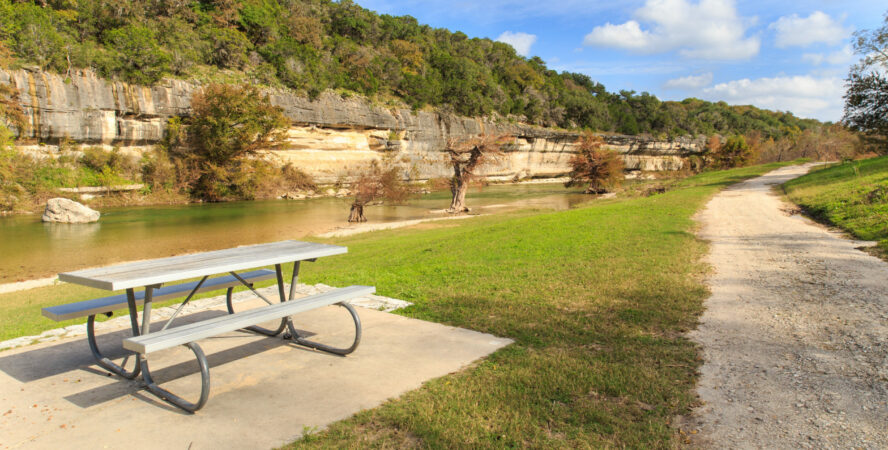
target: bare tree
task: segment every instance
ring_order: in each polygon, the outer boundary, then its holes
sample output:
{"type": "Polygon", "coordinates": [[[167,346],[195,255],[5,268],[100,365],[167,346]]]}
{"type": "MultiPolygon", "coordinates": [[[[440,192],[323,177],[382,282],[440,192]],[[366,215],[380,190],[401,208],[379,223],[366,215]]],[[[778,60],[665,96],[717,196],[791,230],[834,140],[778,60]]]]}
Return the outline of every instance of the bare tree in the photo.
{"type": "Polygon", "coordinates": [[[364,213],[364,207],[374,202],[402,203],[412,195],[413,191],[409,185],[403,181],[401,177],[402,169],[392,162],[388,161],[381,163],[375,159],[365,170],[358,174],[357,178],[352,185],[352,189],[354,196],[347,222],[367,222],[364,213]]]}
{"type": "Polygon", "coordinates": [[[465,197],[471,182],[474,178],[477,170],[483,165],[503,155],[501,148],[511,140],[511,136],[503,135],[485,134],[465,139],[452,139],[448,140],[446,151],[454,171],[451,183],[452,200],[451,205],[447,212],[452,213],[460,213],[470,211],[465,202],[465,197]]]}

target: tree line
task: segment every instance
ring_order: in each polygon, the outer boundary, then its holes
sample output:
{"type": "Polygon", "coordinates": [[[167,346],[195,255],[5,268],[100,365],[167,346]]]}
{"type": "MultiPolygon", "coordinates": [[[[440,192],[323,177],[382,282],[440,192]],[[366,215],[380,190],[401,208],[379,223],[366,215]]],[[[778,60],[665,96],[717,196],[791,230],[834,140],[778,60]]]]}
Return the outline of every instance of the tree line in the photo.
{"type": "Polygon", "coordinates": [[[647,92],[622,91],[614,93],[584,74],[551,71],[539,57],[524,58],[508,45],[418,23],[414,17],[377,14],[346,0],[56,0],[22,1],[0,0],[0,56],[10,68],[31,65],[65,74],[76,68],[91,68],[103,76],[141,84],[152,84],[167,76],[194,79],[203,82],[249,83],[290,89],[312,98],[331,88],[345,95],[357,93],[386,104],[405,104],[418,109],[427,105],[467,116],[501,117],[540,125],[632,134],[648,133],[659,137],[746,133],[754,130],[774,139],[821,125],[815,120],[800,119],[790,113],[769,111],[749,106],[732,106],[690,98],[680,102],[662,101],[647,92]]]}

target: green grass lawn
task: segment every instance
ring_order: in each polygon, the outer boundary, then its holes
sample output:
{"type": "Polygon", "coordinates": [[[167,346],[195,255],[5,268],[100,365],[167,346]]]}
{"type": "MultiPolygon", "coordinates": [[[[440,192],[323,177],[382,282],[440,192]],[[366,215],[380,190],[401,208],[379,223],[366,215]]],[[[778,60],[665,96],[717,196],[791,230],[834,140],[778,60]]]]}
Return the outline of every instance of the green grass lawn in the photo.
{"type": "MultiPolygon", "coordinates": [[[[459,446],[486,447],[674,447],[676,434],[670,423],[675,415],[686,413],[694,401],[693,389],[699,364],[697,347],[683,335],[696,325],[707,291],[702,279],[708,268],[701,261],[707,245],[694,237],[692,215],[720,188],[778,167],[771,165],[708,173],[683,180],[667,193],[644,198],[606,200],[578,209],[560,212],[527,211],[367,234],[329,241],[349,246],[349,253],[305,265],[303,281],[341,286],[353,284],[376,285],[379,294],[416,303],[399,314],[513,338],[515,343],[466,370],[428,382],[422,388],[341,422],[292,445],[316,447],[459,446]]],[[[96,295],[94,290],[58,286],[0,296],[0,321],[4,335],[34,333],[57,325],[39,316],[39,307],[96,295]]]]}
{"type": "Polygon", "coordinates": [[[888,250],[888,156],[827,166],[786,183],[782,186],[789,199],[800,206],[815,219],[837,226],[864,240],[878,241],[883,256],[888,250]]]}

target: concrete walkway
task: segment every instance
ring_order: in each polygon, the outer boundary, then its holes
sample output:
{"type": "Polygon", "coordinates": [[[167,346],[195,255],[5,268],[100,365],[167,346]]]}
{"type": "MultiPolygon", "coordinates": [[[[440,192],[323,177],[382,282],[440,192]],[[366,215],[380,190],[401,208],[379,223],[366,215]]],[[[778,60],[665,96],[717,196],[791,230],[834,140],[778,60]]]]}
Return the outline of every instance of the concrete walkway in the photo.
{"type": "MultiPolygon", "coordinates": [[[[79,337],[0,352],[0,448],[267,448],[283,445],[300,437],[306,431],[315,430],[420,387],[423,382],[458,370],[512,342],[495,336],[366,309],[358,309],[365,330],[360,348],[346,358],[297,347],[277,338],[266,338],[243,332],[235,332],[199,342],[210,360],[212,393],[208,404],[195,415],[184,414],[143,390],[136,381],[127,381],[107,374],[93,363],[85,338],[79,337]]],[[[161,385],[190,399],[197,399],[200,377],[190,351],[181,347],[151,356],[152,372],[161,385]]],[[[344,310],[336,306],[297,315],[296,327],[315,334],[313,339],[335,345],[347,343],[352,336],[351,322],[344,310]]],[[[100,336],[99,343],[112,357],[128,333],[121,330],[100,336]]],[[[196,313],[201,317],[225,314],[220,308],[196,313]]]]}

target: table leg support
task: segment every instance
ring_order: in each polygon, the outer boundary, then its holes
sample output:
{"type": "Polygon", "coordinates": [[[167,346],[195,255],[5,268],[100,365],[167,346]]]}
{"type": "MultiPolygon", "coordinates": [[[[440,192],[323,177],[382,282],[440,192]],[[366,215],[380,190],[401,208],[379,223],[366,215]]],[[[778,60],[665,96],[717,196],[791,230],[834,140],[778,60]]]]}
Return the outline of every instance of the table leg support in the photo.
{"type": "MultiPolygon", "coordinates": [[[[255,332],[264,335],[272,337],[279,335],[286,329],[288,320],[287,318],[283,318],[280,323],[277,329],[273,330],[257,326],[251,326],[244,329],[255,332]]],[[[283,277],[281,265],[279,264],[275,266],[278,284],[278,288],[280,297],[280,302],[284,302],[286,298],[283,294],[283,277]]],[[[226,303],[229,314],[235,314],[233,303],[233,287],[228,287],[226,295],[226,303]]],[[[294,268],[294,279],[299,267],[297,262],[294,268]]],[[[252,283],[248,287],[252,288],[252,283]]]]}
{"type": "Polygon", "coordinates": [[[149,391],[165,401],[190,413],[194,413],[205,405],[209,397],[210,391],[210,383],[209,364],[203,351],[197,344],[192,342],[184,345],[193,352],[199,364],[201,376],[201,391],[199,399],[193,403],[186,400],[159,386],[153,379],[151,375],[148,362],[144,355],[140,355],[139,362],[143,378],[149,391]]]}
{"type": "MultiPolygon", "coordinates": [[[[209,365],[205,355],[202,350],[197,344],[192,342],[184,345],[193,352],[199,364],[201,375],[201,393],[197,402],[193,403],[186,400],[157,385],[151,375],[147,359],[144,354],[138,354],[139,366],[143,379],[148,390],[162,399],[188,412],[192,413],[202,408],[209,398],[210,386],[209,365]]],[[[158,286],[146,286],[144,301],[141,334],[144,335],[150,333],[151,314],[154,289],[158,286]]],[[[130,311],[135,311],[135,304],[134,299],[130,306],[130,311]]],[[[133,318],[133,326],[136,327],[137,323],[133,318]]]]}
{"type": "Polygon", "coordinates": [[[356,350],[360,342],[362,334],[362,327],[360,319],[354,308],[346,302],[336,303],[347,310],[352,317],[355,327],[355,337],[351,346],[346,348],[339,348],[316,342],[305,339],[300,336],[290,320],[287,324],[289,329],[289,333],[292,340],[300,345],[312,348],[334,354],[344,356],[351,353],[356,350]]]}
{"type": "MultiPolygon", "coordinates": [[[[99,366],[115,374],[127,379],[135,379],[140,374],[141,368],[138,362],[138,356],[134,354],[136,362],[132,371],[127,371],[124,367],[129,356],[125,358],[121,366],[115,363],[101,353],[95,335],[95,315],[89,315],[87,325],[87,337],[89,346],[94,358],[99,366]]],[[[135,294],[133,289],[127,289],[127,298],[133,336],[139,336],[139,330],[136,306],[135,301],[135,294]]]]}

